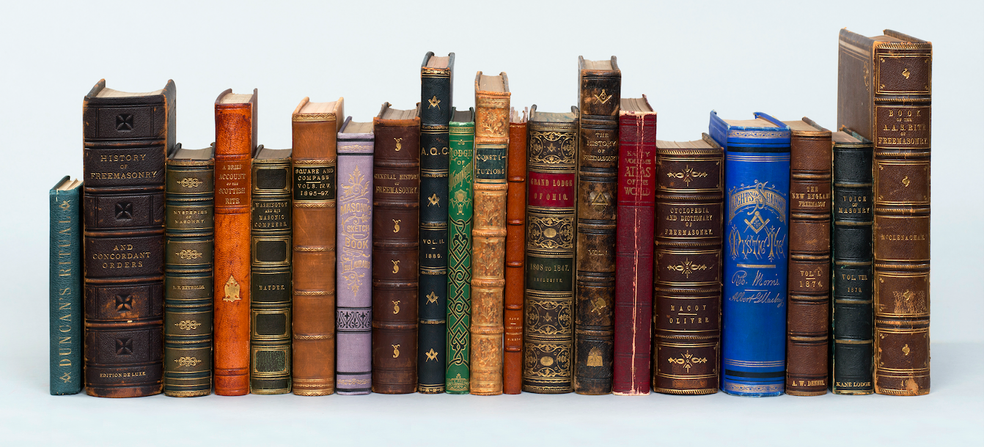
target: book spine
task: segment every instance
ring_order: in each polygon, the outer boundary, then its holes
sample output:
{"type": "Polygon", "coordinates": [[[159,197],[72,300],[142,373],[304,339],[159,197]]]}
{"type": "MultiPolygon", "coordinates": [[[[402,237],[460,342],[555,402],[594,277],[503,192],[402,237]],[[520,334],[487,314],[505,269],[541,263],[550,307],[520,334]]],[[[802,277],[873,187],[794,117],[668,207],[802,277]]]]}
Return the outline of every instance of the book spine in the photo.
{"type": "Polygon", "coordinates": [[[575,196],[577,140],[577,123],[552,124],[529,121],[528,126],[528,176],[526,250],[526,277],[523,379],[523,391],[547,394],[567,393],[572,391],[574,315],[575,196]]]}
{"type": "Polygon", "coordinates": [[[745,145],[730,143],[725,149],[725,182],[726,200],[722,311],[721,388],[730,394],[753,396],[770,396],[783,394],[785,374],[785,340],[788,240],[789,153],[788,130],[773,132],[781,142],[777,147],[768,146],[773,140],[768,138],[752,139],[745,145]]]}
{"type": "Polygon", "coordinates": [[[52,189],[49,194],[50,237],[49,242],[49,376],[50,394],[55,395],[79,394],[83,387],[82,348],[83,335],[82,328],[83,315],[82,300],[82,240],[80,220],[82,211],[80,195],[81,187],[65,190],[52,189]]]}
{"type": "Polygon", "coordinates": [[[507,197],[505,270],[504,311],[504,349],[503,372],[503,393],[508,394],[519,394],[522,390],[523,307],[525,283],[525,232],[527,159],[526,155],[527,133],[527,123],[523,122],[510,122],[507,179],[508,184],[507,197]]]}
{"type": "Polygon", "coordinates": [[[490,95],[476,90],[474,178],[474,226],[472,232],[473,251],[472,256],[472,309],[470,325],[471,336],[470,393],[480,395],[493,395],[502,394],[503,337],[504,276],[507,192],[506,169],[507,165],[508,135],[509,94],[490,95]]]}
{"type": "Polygon", "coordinates": [[[450,167],[449,250],[448,254],[449,264],[447,330],[447,351],[446,392],[454,394],[469,394],[470,374],[470,352],[471,274],[473,211],[473,186],[474,122],[462,123],[455,122],[450,125],[450,138],[451,156],[450,167]]]}
{"type": "Polygon", "coordinates": [[[830,131],[817,131],[807,132],[793,131],[791,136],[789,250],[788,283],[786,392],[791,395],[810,396],[825,394],[828,386],[828,359],[830,296],[830,263],[831,173],[832,147],[830,131]]]}
{"type": "Polygon", "coordinates": [[[84,148],[83,237],[85,287],[84,296],[85,322],[85,387],[88,394],[101,397],[133,397],[157,394],[162,391],[163,363],[164,193],[165,161],[174,123],[174,83],[169,83],[162,95],[145,102],[134,103],[87,97],[83,113],[84,148]]]}
{"type": "Polygon", "coordinates": [[[420,190],[420,203],[419,302],[418,391],[426,394],[443,393],[445,389],[446,370],[448,291],[448,253],[449,135],[452,101],[451,69],[437,70],[421,67],[420,190]]]}
{"type": "Polygon", "coordinates": [[[253,159],[252,166],[251,262],[250,349],[250,392],[257,394],[282,394],[291,392],[291,210],[291,159],[287,158],[253,159]]]}
{"type": "Polygon", "coordinates": [[[317,114],[294,114],[292,118],[292,207],[293,227],[292,231],[293,253],[292,371],[291,382],[293,394],[312,396],[332,394],[335,390],[336,292],[336,204],[337,196],[336,181],[338,120],[343,118],[332,112],[317,114]]]}
{"type": "Polygon", "coordinates": [[[832,236],[833,260],[832,369],[832,391],[836,394],[869,394],[873,392],[872,377],[873,342],[872,335],[872,201],[872,148],[869,142],[862,145],[852,145],[834,144],[833,149],[833,231],[832,236]]]}
{"type": "Polygon", "coordinates": [[[722,223],[724,206],[723,152],[718,145],[708,142],[708,146],[700,149],[659,145],[656,171],[655,278],[655,308],[653,314],[655,325],[655,345],[653,351],[653,389],[659,393],[691,395],[716,393],[718,389],[720,365],[718,361],[720,352],[721,320],[722,223]]]}
{"type": "Polygon", "coordinates": [[[611,392],[613,371],[615,260],[617,193],[618,173],[618,122],[620,98],[620,71],[595,71],[583,69],[579,72],[580,102],[577,202],[575,358],[573,375],[574,391],[580,394],[607,394],[611,392]]]}
{"type": "Polygon", "coordinates": [[[214,215],[214,163],[211,158],[207,160],[168,160],[166,170],[166,227],[164,302],[164,393],[169,396],[188,397],[209,395],[212,387],[212,338],[214,215]]]}
{"type": "Polygon", "coordinates": [[[652,344],[651,333],[653,299],[654,227],[656,172],[656,113],[634,114],[622,113],[620,117],[619,144],[619,174],[616,239],[616,279],[615,288],[613,376],[612,392],[619,395],[648,395],[650,388],[650,357],[652,344]]]}
{"type": "Polygon", "coordinates": [[[922,395],[930,392],[930,222],[931,80],[932,51],[929,44],[885,43],[874,50],[873,63],[872,140],[874,144],[874,212],[873,237],[874,278],[873,285],[874,307],[874,387],[876,393],[891,395],[922,395]]]}
{"type": "Polygon", "coordinates": [[[246,106],[215,104],[216,133],[215,150],[215,191],[214,312],[213,317],[214,339],[213,360],[215,393],[221,395],[246,395],[249,391],[250,351],[249,353],[251,280],[250,269],[250,235],[251,227],[250,196],[251,190],[250,157],[255,145],[253,138],[255,112],[252,103],[246,106]]]}
{"type": "Polygon", "coordinates": [[[371,315],[372,305],[372,229],[373,141],[372,134],[356,134],[356,139],[338,139],[338,205],[337,212],[338,234],[337,278],[338,282],[336,319],[337,339],[336,385],[338,394],[369,394],[372,383],[371,355],[372,351],[371,315]]]}
{"type": "Polygon", "coordinates": [[[373,303],[372,316],[373,320],[372,391],[377,393],[402,394],[414,392],[417,384],[418,274],[419,246],[419,175],[420,159],[419,138],[420,134],[419,119],[405,120],[383,120],[377,117],[374,121],[373,214],[373,303]]]}

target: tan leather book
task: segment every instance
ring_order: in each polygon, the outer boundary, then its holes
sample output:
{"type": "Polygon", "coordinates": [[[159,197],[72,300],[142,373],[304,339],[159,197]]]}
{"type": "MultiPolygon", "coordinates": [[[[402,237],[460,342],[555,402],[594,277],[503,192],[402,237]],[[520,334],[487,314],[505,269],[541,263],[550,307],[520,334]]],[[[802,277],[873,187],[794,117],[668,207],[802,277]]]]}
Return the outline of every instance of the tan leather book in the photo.
{"type": "Polygon", "coordinates": [[[503,310],[507,191],[508,187],[506,177],[510,95],[507,76],[504,72],[496,76],[485,76],[478,71],[475,81],[475,98],[474,215],[472,271],[471,362],[470,390],[473,395],[502,395],[503,335],[503,310]]]}
{"type": "Polygon", "coordinates": [[[847,126],[874,143],[873,305],[874,309],[874,384],[876,393],[894,395],[920,395],[930,393],[930,186],[932,43],[887,29],[883,35],[868,38],[842,28],[839,35],[838,126],[847,126]]]}
{"type": "Polygon", "coordinates": [[[293,393],[299,395],[331,395],[335,389],[335,319],[336,195],[337,134],[344,120],[344,98],[332,102],[312,103],[305,97],[292,113],[293,177],[293,283],[292,289],[293,307],[292,325],[293,349],[293,393]]]}
{"type": "Polygon", "coordinates": [[[247,94],[235,94],[230,89],[221,93],[215,102],[215,184],[214,315],[214,347],[213,356],[215,393],[221,395],[244,395],[249,393],[250,347],[250,306],[251,174],[251,157],[256,147],[257,90],[247,94]]]}

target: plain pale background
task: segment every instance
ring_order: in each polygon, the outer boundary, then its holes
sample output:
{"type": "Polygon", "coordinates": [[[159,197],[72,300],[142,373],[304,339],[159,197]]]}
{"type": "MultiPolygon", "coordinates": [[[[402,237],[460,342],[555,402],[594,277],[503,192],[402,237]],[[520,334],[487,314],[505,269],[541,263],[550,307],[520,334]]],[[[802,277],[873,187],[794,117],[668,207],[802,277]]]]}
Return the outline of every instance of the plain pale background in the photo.
{"type": "Polygon", "coordinates": [[[984,443],[983,361],[984,267],[981,118],[984,64],[984,6],[981,1],[657,2],[580,1],[550,3],[498,0],[479,5],[468,2],[230,2],[226,4],[113,2],[99,4],[23,2],[4,6],[0,22],[0,141],[4,154],[0,168],[4,205],[0,222],[4,315],[0,334],[0,445],[141,443],[180,446],[212,444],[275,445],[297,441],[325,444],[383,443],[436,444],[694,444],[829,445],[836,443],[915,445],[948,441],[961,445],[984,443]],[[370,121],[385,100],[405,109],[419,101],[419,65],[425,52],[456,53],[454,103],[462,109],[473,105],[475,71],[508,72],[513,107],[536,105],[542,111],[565,111],[577,101],[577,55],[599,60],[617,54],[624,98],[646,94],[658,114],[658,136],[665,140],[691,140],[706,131],[710,109],[730,118],[747,118],[759,110],[788,121],[806,116],[831,129],[836,126],[837,34],[842,27],[871,36],[887,27],[934,42],[933,98],[932,295],[933,386],[930,396],[911,398],[826,396],[815,398],[742,399],[721,394],[702,397],[536,396],[373,396],[309,398],[289,396],[182,399],[158,397],[119,400],[47,395],[47,190],[65,174],[81,177],[82,98],[101,77],[115,90],[146,91],[161,88],[169,77],[177,83],[177,139],[189,147],[207,146],[214,138],[213,103],[219,92],[230,87],[241,94],[259,88],[259,142],[271,147],[290,147],[290,114],[303,96],[319,103],[345,96],[346,113],[358,121],[370,121]]]}

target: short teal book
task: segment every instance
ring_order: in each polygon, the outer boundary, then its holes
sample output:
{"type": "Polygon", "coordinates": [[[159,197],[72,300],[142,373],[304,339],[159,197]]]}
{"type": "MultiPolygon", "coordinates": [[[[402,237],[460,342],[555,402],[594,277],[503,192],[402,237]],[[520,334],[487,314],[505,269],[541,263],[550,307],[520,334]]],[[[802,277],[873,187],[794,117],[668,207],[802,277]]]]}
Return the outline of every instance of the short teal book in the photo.
{"type": "Polygon", "coordinates": [[[49,266],[50,391],[52,395],[78,394],[83,389],[82,364],[82,310],[81,226],[79,222],[81,217],[80,194],[82,182],[65,176],[49,192],[50,219],[49,266]]]}

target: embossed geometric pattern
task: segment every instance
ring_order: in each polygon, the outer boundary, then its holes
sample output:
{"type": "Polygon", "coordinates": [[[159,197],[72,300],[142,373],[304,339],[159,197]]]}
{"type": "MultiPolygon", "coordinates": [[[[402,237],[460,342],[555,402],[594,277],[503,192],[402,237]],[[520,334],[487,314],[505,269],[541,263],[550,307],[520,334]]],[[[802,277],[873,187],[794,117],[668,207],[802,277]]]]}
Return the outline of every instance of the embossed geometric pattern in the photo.
{"type": "Polygon", "coordinates": [[[132,339],[128,338],[117,338],[116,341],[116,355],[133,355],[133,343],[132,339]]]}
{"type": "Polygon", "coordinates": [[[115,215],[117,220],[125,219],[129,220],[133,218],[133,206],[131,202],[117,202],[115,206],[115,215]]]}
{"type": "Polygon", "coordinates": [[[129,131],[133,130],[133,115],[129,114],[121,114],[116,116],[116,131],[129,131]]]}
{"type": "Polygon", "coordinates": [[[128,294],[121,294],[115,296],[115,300],[116,310],[119,312],[128,311],[132,311],[132,306],[133,302],[132,297],[128,294]]]}

